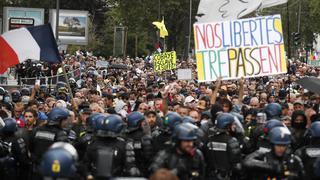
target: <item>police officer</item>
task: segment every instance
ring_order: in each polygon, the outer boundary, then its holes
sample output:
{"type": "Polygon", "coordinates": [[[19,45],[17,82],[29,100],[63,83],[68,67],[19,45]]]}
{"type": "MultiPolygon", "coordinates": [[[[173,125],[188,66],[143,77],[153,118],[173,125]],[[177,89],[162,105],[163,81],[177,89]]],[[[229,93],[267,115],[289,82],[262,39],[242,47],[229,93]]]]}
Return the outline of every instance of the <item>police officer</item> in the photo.
{"type": "Polygon", "coordinates": [[[274,119],[270,119],[272,120],[267,121],[265,125],[264,126],[262,133],[258,136],[252,139],[250,139],[250,145],[252,145],[251,149],[252,151],[252,152],[257,150],[261,151],[265,152],[264,151],[268,152],[272,149],[271,148],[270,142],[268,134],[273,128],[278,127],[284,127],[284,125],[281,121],[274,119]]]}
{"type": "Polygon", "coordinates": [[[130,114],[129,115],[127,119],[127,127],[128,131],[126,135],[127,136],[126,141],[131,144],[129,145],[134,147],[135,155],[137,166],[141,172],[145,175],[147,174],[147,168],[149,167],[153,154],[152,140],[151,133],[151,129],[148,123],[145,119],[144,115],[139,112],[135,111],[130,114]]]}
{"type": "Polygon", "coordinates": [[[81,177],[77,171],[78,170],[77,166],[78,156],[76,149],[70,144],[61,142],[56,142],[58,143],[54,143],[44,155],[42,159],[40,167],[41,173],[45,179],[51,180],[58,179],[66,179],[72,180],[70,179],[78,180],[85,179],[81,177]]]}
{"type": "Polygon", "coordinates": [[[218,114],[216,127],[209,130],[208,140],[206,144],[205,154],[207,166],[208,174],[209,177],[214,177],[218,179],[227,179],[232,177],[236,173],[241,170],[241,151],[240,146],[238,141],[235,137],[236,133],[236,128],[235,119],[233,115],[226,113],[218,114]]]}
{"type": "Polygon", "coordinates": [[[282,108],[280,104],[276,103],[270,103],[265,107],[264,111],[266,113],[267,119],[267,120],[276,119],[280,120],[280,118],[282,114],[282,108]]]}
{"type": "Polygon", "coordinates": [[[2,145],[5,145],[7,148],[7,154],[4,158],[0,158],[0,166],[2,170],[0,170],[1,178],[6,179],[27,179],[28,177],[29,163],[30,162],[28,158],[28,151],[25,142],[22,138],[15,136],[15,132],[17,131],[17,125],[15,119],[11,118],[6,118],[2,121],[4,121],[4,127],[0,130],[1,133],[2,145]]]}
{"type": "Polygon", "coordinates": [[[306,179],[316,179],[316,177],[313,170],[314,167],[313,166],[317,158],[320,158],[320,122],[314,122],[313,124],[312,122],[310,129],[309,129],[311,137],[310,144],[303,147],[297,150],[295,153],[297,155],[301,158],[305,168],[306,175],[306,179]]]}
{"type": "Polygon", "coordinates": [[[197,140],[196,129],[188,123],[183,123],[176,126],[174,130],[173,139],[175,145],[168,149],[160,151],[155,157],[155,158],[149,169],[152,173],[161,168],[165,168],[171,170],[171,172],[177,175],[181,179],[186,180],[191,179],[193,180],[204,179],[205,175],[205,164],[203,155],[201,151],[195,147],[194,141],[197,140]]]}
{"type": "Polygon", "coordinates": [[[20,91],[16,90],[13,90],[11,93],[12,102],[15,103],[22,101],[21,100],[21,96],[22,98],[20,91]]]}
{"type": "Polygon", "coordinates": [[[274,127],[269,133],[269,138],[272,145],[272,149],[270,152],[266,152],[256,151],[246,157],[243,163],[245,168],[248,170],[248,175],[249,175],[248,179],[304,179],[304,174],[303,165],[300,158],[292,154],[287,154],[287,149],[291,142],[291,134],[287,127],[274,127]]]}
{"type": "Polygon", "coordinates": [[[160,133],[155,136],[153,136],[153,141],[154,148],[157,152],[158,151],[169,148],[173,145],[172,144],[171,137],[175,126],[181,123],[182,123],[182,117],[178,114],[174,112],[169,112],[164,118],[162,126],[160,129],[160,133]]]}
{"type": "Polygon", "coordinates": [[[63,108],[53,108],[51,112],[48,115],[48,124],[42,127],[36,128],[34,131],[32,136],[30,140],[30,150],[32,154],[32,158],[35,166],[39,165],[42,156],[46,151],[54,142],[58,142],[60,141],[64,142],[68,142],[68,135],[66,131],[63,130],[68,126],[68,122],[69,112],[67,109],[63,108]]]}
{"type": "Polygon", "coordinates": [[[86,121],[87,124],[85,128],[84,128],[78,133],[78,137],[74,143],[74,145],[78,152],[80,161],[82,160],[87,149],[87,146],[92,143],[93,138],[94,134],[94,130],[96,127],[96,122],[101,120],[105,118],[106,117],[104,114],[98,113],[94,113],[89,116],[86,121]]]}
{"type": "Polygon", "coordinates": [[[95,137],[92,143],[88,146],[87,151],[84,158],[84,163],[87,167],[86,173],[87,179],[104,179],[113,177],[130,176],[139,176],[140,174],[139,170],[136,167],[135,160],[135,156],[133,147],[126,143],[124,139],[120,138],[120,136],[124,128],[124,123],[119,115],[109,115],[103,119],[99,119],[96,123],[95,137]]]}
{"type": "MultiPolygon", "coordinates": [[[[31,94],[30,89],[25,87],[26,88],[23,88],[20,90],[21,96],[30,96],[31,94]]],[[[0,90],[0,92],[1,92],[1,91],[0,90]]]]}

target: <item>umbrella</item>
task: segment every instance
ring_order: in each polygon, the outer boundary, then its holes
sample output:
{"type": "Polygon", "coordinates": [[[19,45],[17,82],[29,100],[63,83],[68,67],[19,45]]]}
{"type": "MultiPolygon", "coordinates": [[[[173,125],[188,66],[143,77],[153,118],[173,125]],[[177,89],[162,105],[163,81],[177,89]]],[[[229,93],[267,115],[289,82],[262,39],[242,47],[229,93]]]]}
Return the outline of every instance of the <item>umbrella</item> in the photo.
{"type": "Polygon", "coordinates": [[[128,66],[123,64],[113,64],[108,67],[111,69],[128,69],[128,66]]]}
{"type": "Polygon", "coordinates": [[[303,78],[298,80],[295,82],[303,87],[303,88],[308,90],[312,92],[320,95],[320,79],[315,77],[305,77],[303,78]]]}

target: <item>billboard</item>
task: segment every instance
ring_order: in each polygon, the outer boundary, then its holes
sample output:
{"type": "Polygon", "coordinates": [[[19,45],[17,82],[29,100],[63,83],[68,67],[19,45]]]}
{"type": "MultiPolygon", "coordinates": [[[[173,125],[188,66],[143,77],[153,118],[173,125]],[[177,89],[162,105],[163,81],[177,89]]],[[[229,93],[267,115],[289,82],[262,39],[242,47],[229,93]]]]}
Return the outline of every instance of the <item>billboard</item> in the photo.
{"type": "Polygon", "coordinates": [[[287,72],[284,45],[284,41],[280,15],[275,15],[271,16],[268,16],[237,20],[198,24],[194,24],[195,44],[197,63],[198,75],[199,81],[203,82],[208,81],[214,81],[219,77],[225,80],[238,79],[242,77],[254,77],[275,75],[279,74],[283,74],[287,72]]]}
{"type": "MultiPolygon", "coordinates": [[[[60,44],[72,44],[83,45],[87,45],[88,41],[88,11],[68,10],[60,10],[59,13],[59,19],[58,32],[59,36],[60,44]]],[[[49,15],[49,21],[51,24],[55,35],[56,19],[56,10],[52,9],[51,8],[49,15]]]]}
{"type": "Polygon", "coordinates": [[[13,7],[4,7],[3,16],[3,32],[5,32],[14,29],[26,26],[32,26],[43,25],[44,23],[44,9],[33,8],[13,7]]]}

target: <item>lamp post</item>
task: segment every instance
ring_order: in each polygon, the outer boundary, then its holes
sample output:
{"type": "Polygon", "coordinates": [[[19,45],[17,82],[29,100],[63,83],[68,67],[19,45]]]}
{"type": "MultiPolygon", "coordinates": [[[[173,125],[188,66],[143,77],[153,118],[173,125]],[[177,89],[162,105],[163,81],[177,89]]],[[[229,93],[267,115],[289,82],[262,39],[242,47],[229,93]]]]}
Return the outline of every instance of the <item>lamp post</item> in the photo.
{"type": "Polygon", "coordinates": [[[188,39],[187,54],[189,58],[190,47],[191,39],[192,24],[192,0],[190,0],[189,3],[189,26],[188,39]]]}

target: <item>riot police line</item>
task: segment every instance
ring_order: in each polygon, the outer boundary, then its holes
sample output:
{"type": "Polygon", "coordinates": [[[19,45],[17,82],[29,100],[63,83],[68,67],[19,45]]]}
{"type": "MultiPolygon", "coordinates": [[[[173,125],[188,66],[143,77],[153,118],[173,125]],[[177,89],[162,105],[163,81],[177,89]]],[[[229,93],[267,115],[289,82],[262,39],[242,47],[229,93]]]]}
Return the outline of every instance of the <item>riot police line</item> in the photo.
{"type": "Polygon", "coordinates": [[[320,122],[314,122],[306,132],[304,136],[305,140],[304,144],[296,148],[295,141],[290,130],[279,120],[281,115],[281,106],[276,103],[269,103],[261,113],[265,114],[266,119],[260,119],[248,137],[236,129],[243,128],[236,117],[229,113],[223,113],[222,107],[217,104],[213,105],[211,120],[199,127],[195,124],[193,119],[189,117],[182,117],[174,112],[169,112],[163,117],[161,126],[151,127],[143,114],[139,112],[132,112],[125,121],[117,114],[106,115],[99,113],[91,114],[87,119],[85,124],[80,125],[81,132],[78,136],[68,122],[69,110],[59,107],[53,108],[48,115],[48,124],[35,128],[31,132],[17,127],[16,119],[10,118],[5,118],[0,122],[1,128],[0,155],[1,177],[5,179],[57,179],[61,178],[72,179],[109,179],[115,177],[143,177],[147,178],[158,170],[163,168],[167,169],[174,175],[181,179],[315,179],[319,179],[319,154],[320,122]]]}

